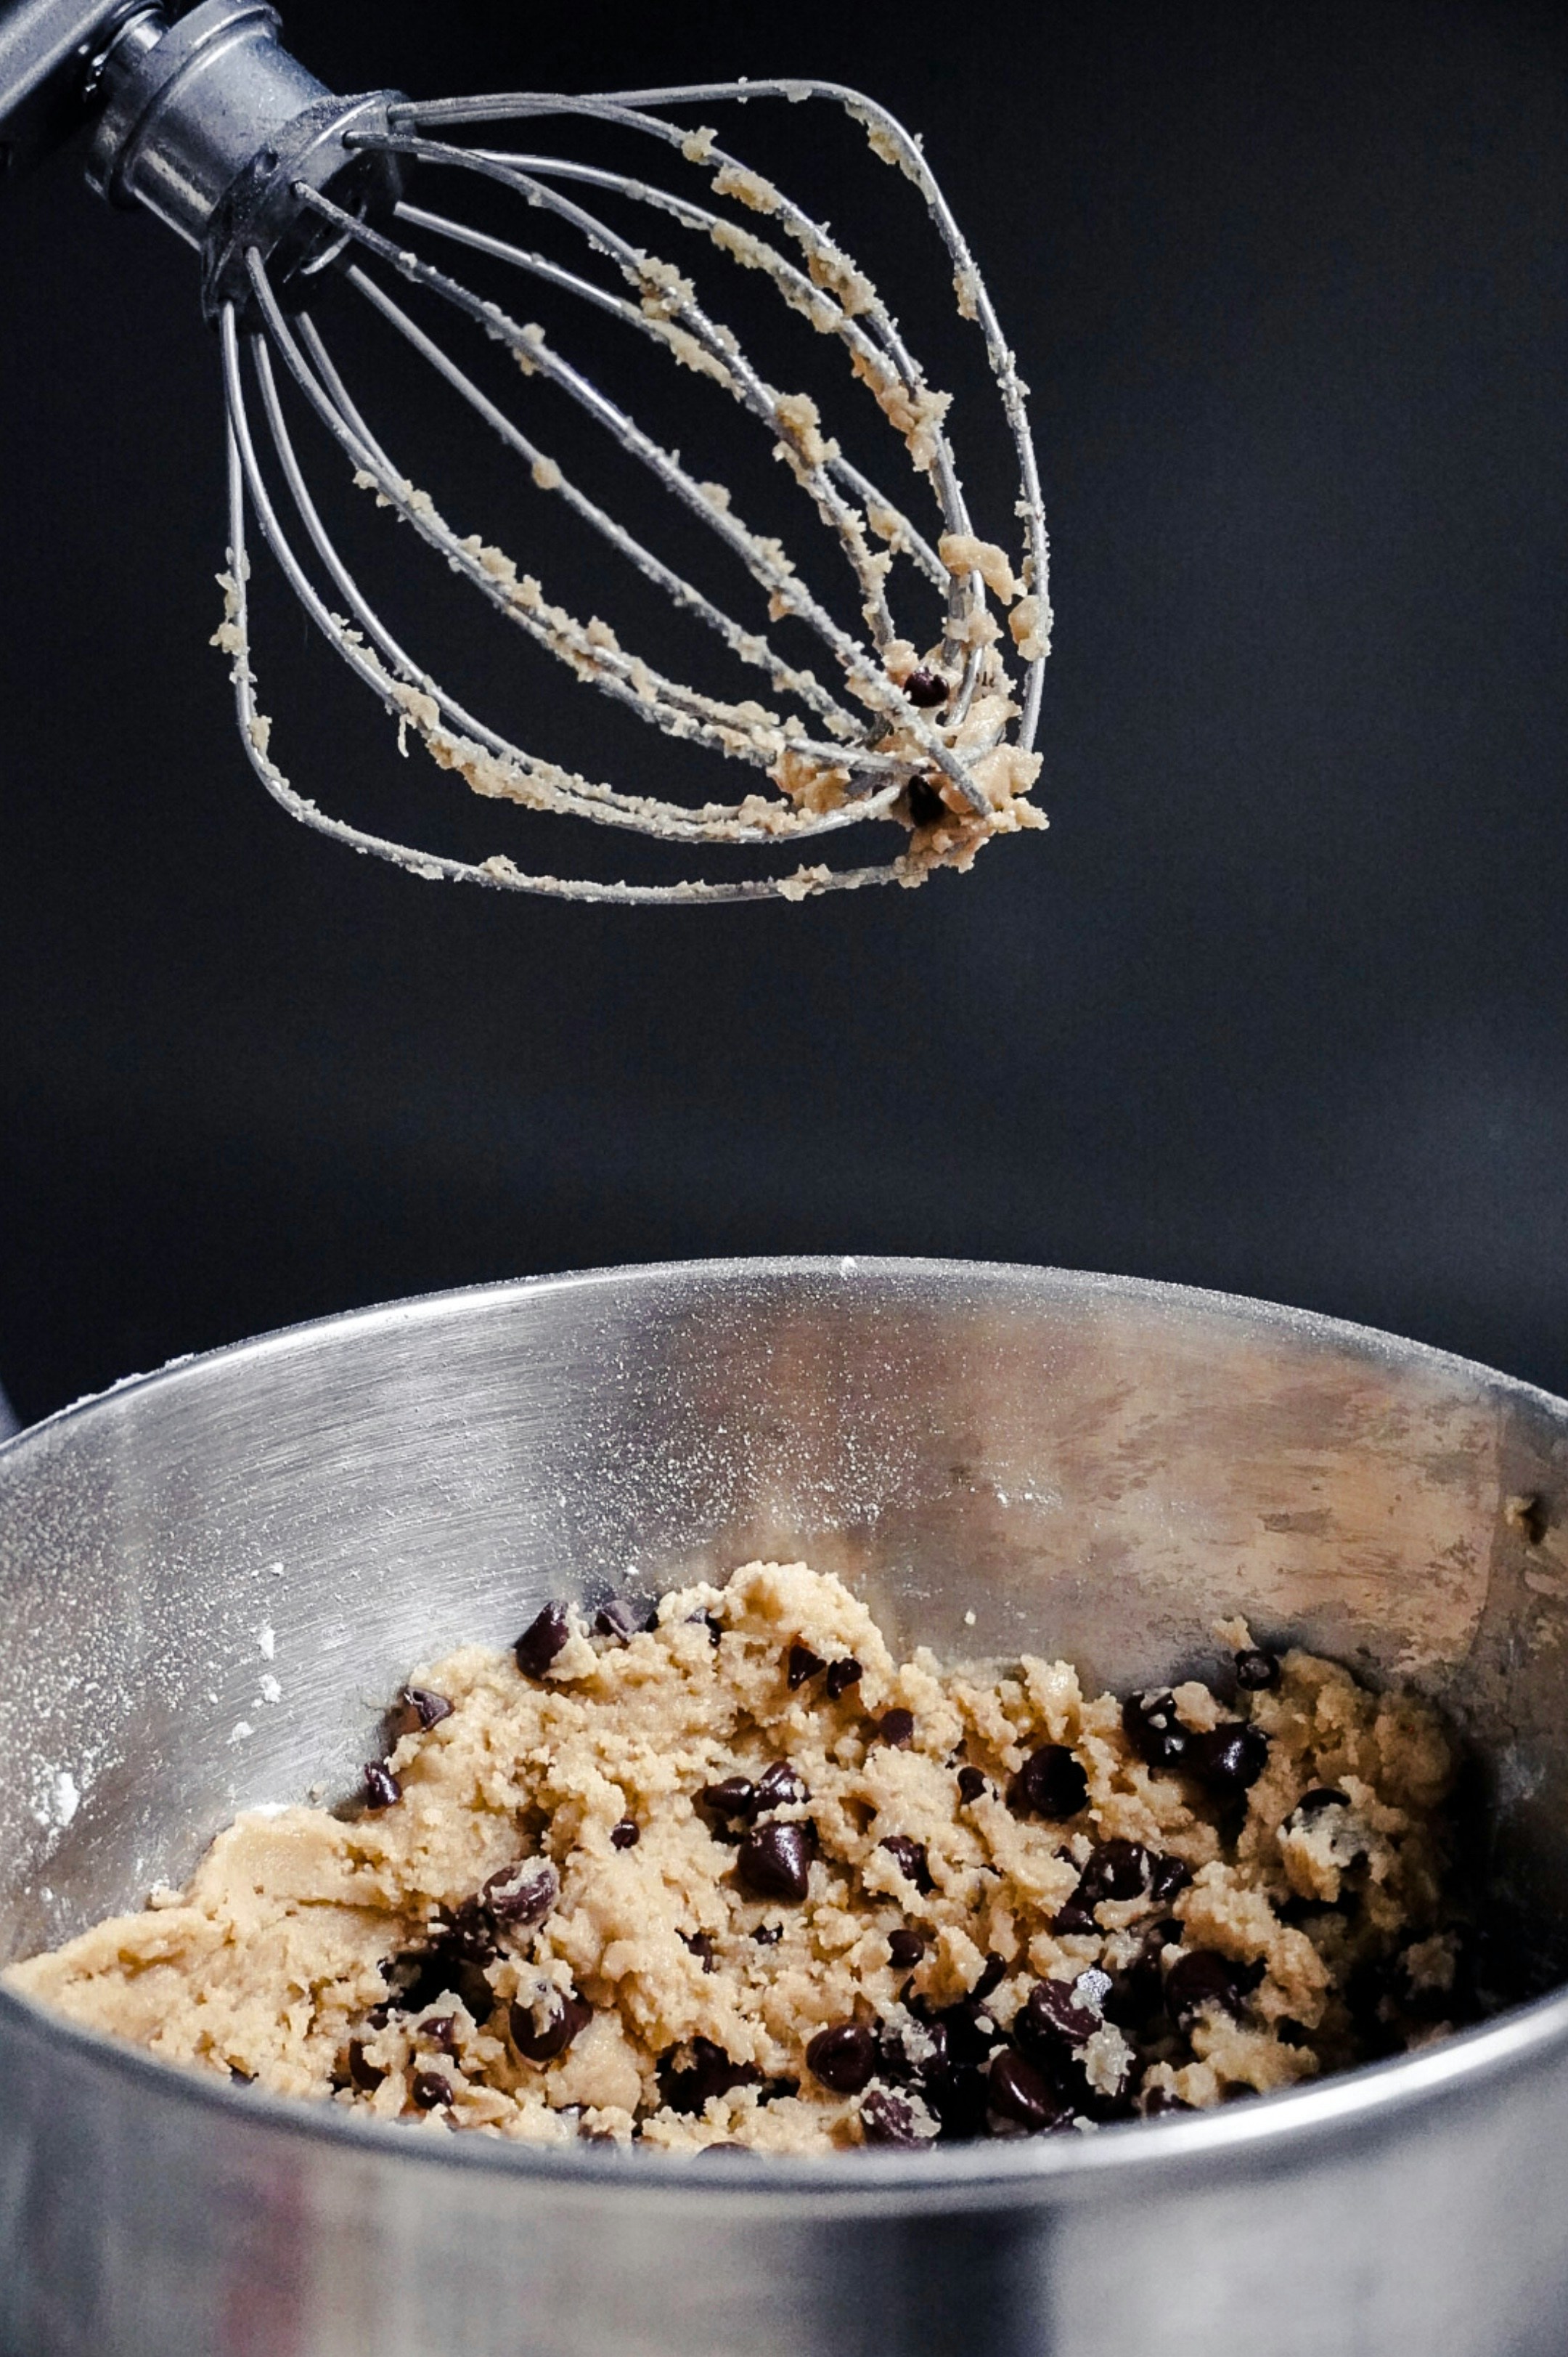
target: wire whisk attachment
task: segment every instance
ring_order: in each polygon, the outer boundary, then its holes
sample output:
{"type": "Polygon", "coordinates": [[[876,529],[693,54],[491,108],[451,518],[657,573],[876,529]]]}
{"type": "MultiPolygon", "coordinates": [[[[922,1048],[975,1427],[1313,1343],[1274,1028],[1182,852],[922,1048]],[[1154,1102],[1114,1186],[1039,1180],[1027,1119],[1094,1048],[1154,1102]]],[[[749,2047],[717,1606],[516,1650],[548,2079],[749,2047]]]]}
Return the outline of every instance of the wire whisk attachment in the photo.
{"type": "Polygon", "coordinates": [[[274,12],[252,0],[209,0],[170,27],[156,9],[124,10],[91,65],[102,108],[89,174],[113,199],[147,204],[202,251],[205,308],[219,328],[228,421],[229,553],[222,627],[245,753],[271,794],[302,823],[424,877],[611,903],[790,899],[967,867],[990,836],[1046,824],[1030,800],[1049,624],[1046,530],[1023,386],[976,264],[917,142],[876,102],[831,81],[780,79],[573,96],[517,94],[420,102],[386,91],[338,99],[280,48],[274,12]],[[803,851],[792,872],[619,884],[526,872],[505,852],[474,862],[411,847],[327,813],[295,789],[278,766],[256,676],[251,597],[252,527],[317,631],[410,740],[480,796],[705,851],[803,851]],[[493,612],[583,683],[665,737],[758,773],[737,800],[693,804],[628,791],[526,748],[463,702],[382,618],[313,494],[294,434],[303,405],[363,491],[493,612]],[[769,102],[843,109],[923,201],[959,313],[982,339],[1017,470],[1016,556],[975,532],[955,462],[949,397],[931,383],[874,282],[823,224],[724,145],[707,113],[769,102]],[[736,673],[731,694],[699,689],[632,648],[596,614],[582,620],[499,545],[447,522],[322,330],[327,291],[364,305],[597,544],[607,592],[625,566],[723,644],[736,673]],[[637,338],[647,364],[685,370],[759,427],[814,530],[810,558],[743,514],[718,466],[700,472],[601,385],[530,312],[544,289],[637,338]],[[875,421],[898,469],[896,489],[851,462],[812,394],[771,379],[688,274],[658,250],[671,238],[747,276],[842,364],[844,398],[875,421]],[[645,474],[713,544],[734,586],[721,600],[611,511],[542,439],[537,387],[547,386],[645,474]],[[523,145],[541,124],[595,125],[643,145],[652,178],[523,145]],[[901,848],[875,865],[832,866],[818,840],[877,820],[903,833],[901,848]],[[515,234],[446,209],[479,183],[519,204],[515,234]],[[513,395],[497,400],[463,338],[502,349],[519,371],[513,395]],[[510,292],[483,296],[455,273],[467,262],[510,292]],[[530,237],[531,220],[546,222],[564,262],[530,237]]]}

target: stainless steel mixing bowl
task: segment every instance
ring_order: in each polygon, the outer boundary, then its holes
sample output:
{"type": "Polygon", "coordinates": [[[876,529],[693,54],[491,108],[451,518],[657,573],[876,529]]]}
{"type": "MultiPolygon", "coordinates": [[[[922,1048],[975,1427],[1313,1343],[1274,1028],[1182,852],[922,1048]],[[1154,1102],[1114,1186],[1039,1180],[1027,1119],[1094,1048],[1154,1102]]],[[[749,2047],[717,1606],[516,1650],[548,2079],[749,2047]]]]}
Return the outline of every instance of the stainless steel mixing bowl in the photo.
{"type": "MultiPolygon", "coordinates": [[[[1299,1637],[1376,1674],[1399,1671],[1441,1696],[1487,1765],[1497,1828],[1495,1907],[1528,1981],[1558,1978],[1568,1889],[1568,1405],[1473,1365],[1316,1317],[1170,1288],[1033,1269],[846,1259],[639,1268],[445,1296],[304,1328],[175,1368],[65,1414],[0,1450],[0,1956],[22,1954],[182,1876],[237,1807],[354,1784],[382,1702],[412,1663],[463,1638],[510,1641],[543,1598],[726,1571],[755,1554],[801,1554],[854,1583],[904,1635],[958,1655],[1048,1648],[1122,1685],[1212,1661],[1211,1620],[1241,1609],[1264,1638],[1299,1637]]],[[[153,2065],[0,1995],[0,2344],[10,2357],[1561,2357],[1568,2343],[1568,1997],[1549,1996],[1420,2056],[1225,2113],[1067,2137],[795,2165],[731,2156],[709,2164],[403,2133],[153,2065]]]]}

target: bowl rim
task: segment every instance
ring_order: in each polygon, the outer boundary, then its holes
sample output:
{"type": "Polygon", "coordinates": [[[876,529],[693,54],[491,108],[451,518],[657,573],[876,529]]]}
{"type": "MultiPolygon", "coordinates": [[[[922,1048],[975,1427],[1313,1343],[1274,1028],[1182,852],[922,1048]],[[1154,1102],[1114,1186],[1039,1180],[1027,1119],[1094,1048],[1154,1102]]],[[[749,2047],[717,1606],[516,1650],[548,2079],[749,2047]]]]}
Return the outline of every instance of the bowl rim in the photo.
{"type": "MultiPolygon", "coordinates": [[[[237,2125],[248,2120],[275,2136],[357,2152],[367,2160],[478,2169],[501,2179],[610,2195],[791,2206],[964,2208],[1062,2199],[1114,2183],[1129,2192],[1151,2171],[1277,2166],[1300,2144],[1359,2127],[1392,2129],[1427,2107],[1492,2076],[1519,2076],[1568,2043],[1568,1988],[1559,1989],[1412,2053],[1202,2113],[1112,2126],[1088,2134],[936,2147],[923,2153],[855,2151],[810,2158],[726,2150],[722,2176],[709,2157],[578,2144],[538,2146],[381,2122],[336,2104],[242,2088],[62,2019],[18,1992],[0,1986],[0,2035],[70,2051],[81,2063],[174,2106],[237,2125]]],[[[200,1382],[228,1364],[279,1356],[317,1338],[435,1324],[482,1301],[499,1311],[561,1293],[789,1279],[841,1284],[858,1279],[984,1286],[1021,1278],[1066,1294],[1123,1299],[1279,1332],[1477,1384],[1546,1413],[1568,1429],[1568,1401],[1483,1363],[1365,1325],[1239,1294],[1118,1275],[1026,1263],[847,1254],[707,1257],[595,1267],[453,1287],[328,1315],[168,1361],[78,1399],[0,1444],[0,1473],[38,1444],[145,1389],[200,1382]]]]}

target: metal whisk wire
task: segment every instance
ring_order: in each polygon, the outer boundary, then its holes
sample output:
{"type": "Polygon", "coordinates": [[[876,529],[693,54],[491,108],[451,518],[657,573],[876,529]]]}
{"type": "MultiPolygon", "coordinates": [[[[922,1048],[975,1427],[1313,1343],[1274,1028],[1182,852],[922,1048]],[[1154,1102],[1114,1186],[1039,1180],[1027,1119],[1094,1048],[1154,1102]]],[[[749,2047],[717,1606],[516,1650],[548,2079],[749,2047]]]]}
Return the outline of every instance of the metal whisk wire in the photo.
{"type": "Polygon", "coordinates": [[[618,271],[635,300],[529,249],[403,199],[390,225],[461,246],[594,307],[710,379],[762,425],[855,576],[870,643],[842,628],[778,543],[746,526],[719,487],[698,479],[548,341],[370,221],[302,179],[292,193],[320,223],[347,284],[603,543],[811,716],[703,694],[624,649],[607,626],[568,615],[499,551],[452,529],[371,427],[307,311],[288,312],[260,252],[244,254],[248,306],[228,299],[219,312],[229,426],[230,563],[220,644],[231,653],[242,739],[261,780],[292,815],[342,842],[424,875],[578,899],[628,902],[754,900],[922,879],[934,864],[966,865],[985,834],[1043,823],[1028,803],[1048,624],[1045,521],[1022,384],[970,252],[916,143],[875,102],[831,82],[784,81],[701,85],[584,97],[519,95],[397,105],[345,145],[496,182],[576,232],[618,271]],[[480,793],[682,843],[772,845],[816,839],[866,818],[898,817],[912,832],[910,850],[878,866],[714,882],[641,886],[526,874],[502,856],[476,863],[416,851],[325,813],[291,787],[273,759],[250,653],[248,511],[316,628],[399,723],[480,793]],[[695,807],[626,793],[528,753],[469,712],[392,633],[346,563],[313,500],[284,413],[279,370],[350,463],[355,479],[532,640],[658,730],[761,769],[779,791],[695,807]],[[950,261],[961,314],[980,327],[1018,460],[1025,562],[1015,578],[1001,551],[975,538],[946,428],[945,412],[875,289],[818,222],[715,143],[651,110],[766,98],[823,99],[845,109],[919,189],[950,261]],[[783,655],[763,630],[746,629],[597,504],[404,309],[366,264],[399,277],[470,321],[570,399],[726,547],[767,601],[768,619],[799,621],[832,657],[842,693],[783,655]],[[677,271],[636,245],[568,189],[602,193],[666,217],[763,279],[816,330],[837,340],[929,482],[941,520],[938,546],[822,432],[814,403],[770,386],[677,271]],[[475,124],[585,117],[656,139],[714,175],[714,188],[782,231],[800,261],[746,225],[660,186],[584,162],[460,145],[430,135],[475,124]],[[897,631],[886,581],[898,559],[946,598],[937,678],[897,631]],[[272,495],[252,417],[255,404],[295,518],[343,612],[321,595],[272,495]],[[1010,699],[985,587],[1006,603],[1026,675],[1021,708],[1010,699]]]}

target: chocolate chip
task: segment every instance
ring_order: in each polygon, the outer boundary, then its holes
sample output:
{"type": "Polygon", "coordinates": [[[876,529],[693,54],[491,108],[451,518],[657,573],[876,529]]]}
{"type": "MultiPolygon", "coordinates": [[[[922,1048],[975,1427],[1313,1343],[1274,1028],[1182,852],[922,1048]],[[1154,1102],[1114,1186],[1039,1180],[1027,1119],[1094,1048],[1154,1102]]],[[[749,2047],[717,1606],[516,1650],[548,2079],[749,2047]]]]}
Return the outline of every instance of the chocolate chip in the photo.
{"type": "Polygon", "coordinates": [[[690,2040],[690,2061],[677,2065],[671,2050],[657,2066],[660,2101],[668,2109],[685,2115],[700,2115],[712,2097],[724,2095],[740,2087],[761,2084],[761,2074],[751,2066],[735,2062],[720,2046],[701,2035],[690,2040]]]}
{"type": "Polygon", "coordinates": [[[1036,1815],[1058,1823],[1078,1814],[1087,1803],[1089,1789],[1086,1772],[1069,1747],[1048,1743],[1031,1753],[1008,1786],[1007,1803],[1014,1813],[1036,1815]]]}
{"type": "Polygon", "coordinates": [[[961,1804],[970,1804],[983,1795],[988,1788],[986,1777],[979,1768],[968,1764],[958,1770],[957,1783],[961,1804]]]}
{"type": "Polygon", "coordinates": [[[876,2062],[875,2042],[871,2029],[858,2023],[848,2021],[823,2029],[810,2040],[806,2048],[806,2062],[813,2076],[822,2084],[836,2093],[848,2095],[857,2094],[870,2083],[876,2062]]]}
{"type": "Polygon", "coordinates": [[[912,1928],[900,1927],[888,1933],[890,1964],[901,1968],[908,1968],[918,1964],[924,1953],[926,1943],[924,1935],[912,1928]]]}
{"type": "Polygon", "coordinates": [[[769,1925],[764,1924],[757,1927],[751,1935],[755,1943],[761,1946],[770,1946],[776,1944],[782,1939],[784,1927],[780,1924],[769,1925]]]}
{"type": "Polygon", "coordinates": [[[725,1632],[725,1624],[717,1615],[710,1612],[701,1616],[708,1629],[711,1645],[717,1648],[725,1632]]]}
{"type": "Polygon", "coordinates": [[[1222,1793],[1237,1793],[1248,1789],[1258,1781],[1268,1762],[1268,1741],[1260,1729],[1247,1724],[1232,1722],[1190,1735],[1185,1766],[1209,1790],[1222,1793]]]}
{"type": "Polygon", "coordinates": [[[1185,2034],[1189,2032],[1207,2009],[1220,2009],[1238,2018],[1243,2010],[1243,1975],[1230,1960],[1211,1951],[1194,1950],[1178,1958],[1165,1979],[1165,2005],[1174,2025],[1185,2034]]]}
{"type": "Polygon", "coordinates": [[[794,1691],[827,1667],[824,1660],[802,1643],[797,1642],[791,1646],[788,1656],[787,1683],[789,1690],[794,1691]]]}
{"type": "Polygon", "coordinates": [[[1146,2119],[1179,2113],[1190,2113],[1196,2108],[1162,2084],[1156,2084],[1146,2091],[1141,2100],[1140,2109],[1146,2119]]]}
{"type": "Polygon", "coordinates": [[[1032,2051],[1052,2040],[1063,2040],[1069,2047],[1082,2046],[1102,2025],[1106,1999],[1112,1986],[1109,1975],[1091,1967],[1071,1983],[1051,1979],[1036,1983],[1014,2023],[1014,2037],[1032,2051]]]}
{"type": "Polygon", "coordinates": [[[248,2086],[255,2083],[256,2074],[243,2070],[236,2065],[230,2065],[230,2077],[232,2083],[242,2086],[248,2086]]]}
{"type": "Polygon", "coordinates": [[[735,1844],[742,1837],[733,1829],[736,1824],[749,1824],[757,1813],[757,1791],[750,1780],[736,1774],[703,1788],[697,1795],[697,1806],[713,1821],[709,1827],[718,1840],[735,1844]]]}
{"type": "Polygon", "coordinates": [[[536,2019],[534,2008],[515,2001],[509,2009],[509,2023],[512,2042],[523,2058],[537,2064],[544,2063],[564,2053],[592,2018],[592,2007],[575,1993],[552,1989],[539,2001],[544,2018],[542,2028],[536,2019]]]}
{"type": "Polygon", "coordinates": [[[1171,1769],[1181,1765],[1189,1741],[1188,1732],[1178,1718],[1173,1695],[1167,1690],[1156,1690],[1130,1695],[1122,1707],[1122,1725],[1132,1745],[1147,1765],[1157,1770],[1171,1769]]]}
{"type": "Polygon", "coordinates": [[[930,1895],[935,1888],[929,1873],[927,1847],[908,1836],[895,1835],[882,1839],[877,1846],[892,1856],[900,1871],[922,1895],[930,1895]]]}
{"type": "Polygon", "coordinates": [[[1036,2132],[1057,2126],[1071,2117],[1071,2110],[1037,2066],[1025,2055],[1006,2049],[993,2058],[987,2075],[988,2110],[993,2119],[1006,2126],[1036,2132]]]}
{"type": "Polygon", "coordinates": [[[1291,1813],[1293,1819],[1299,1817],[1309,1819],[1330,1807],[1350,1808],[1351,1803],[1348,1795],[1337,1789],[1326,1788],[1314,1788],[1302,1795],[1291,1813]]]}
{"type": "Polygon", "coordinates": [[[912,1712],[901,1707],[896,1707],[886,1712],[874,1727],[872,1741],[900,1749],[908,1748],[912,1741],[915,1730],[915,1721],[912,1712]]]}
{"type": "Polygon", "coordinates": [[[806,1823],[772,1821],[750,1832],[739,1847],[736,1864],[737,1879],[746,1895],[760,1900],[803,1900],[809,1893],[811,1862],[816,1849],[815,1829],[806,1823]]]}
{"type": "Polygon", "coordinates": [[[365,2040],[353,2039],[349,2041],[347,2059],[348,2077],[352,2085],[364,2093],[371,2093],[380,2086],[387,2076],[385,2069],[371,2061],[367,2057],[365,2040]]]}
{"type": "Polygon", "coordinates": [[[779,1807],[804,1804],[810,1798],[809,1788],[789,1760],[775,1760],[764,1772],[756,1784],[755,1811],[759,1815],[779,1807]]]}
{"type": "Polygon", "coordinates": [[[836,1659],[829,1664],[824,1684],[826,1692],[830,1699],[837,1701],[853,1686],[859,1683],[864,1674],[862,1664],[853,1656],[836,1659]]]}
{"type": "Polygon", "coordinates": [[[626,1642],[650,1626],[647,1608],[628,1598],[618,1596],[609,1598],[597,1609],[593,1623],[594,1632],[626,1642]]]}
{"type": "Polygon", "coordinates": [[[1156,1854],[1150,1860],[1149,1895],[1155,1903],[1165,1903],[1192,1882],[1192,1870],[1185,1862],[1168,1854],[1156,1854]]]}
{"type": "Polygon", "coordinates": [[[932,2141],[918,2124],[910,2104],[881,2088],[873,2088],[865,2097],[859,2108],[863,2137],[867,2146],[879,2147],[918,2147],[932,2141]]]}
{"type": "Polygon", "coordinates": [[[1090,1911],[1103,1901],[1122,1902],[1146,1895],[1152,1880],[1152,1860],[1149,1853],[1139,1844],[1116,1836],[1094,1846],[1083,1868],[1073,1898],[1079,1906],[1090,1911]]]}
{"type": "Polygon", "coordinates": [[[403,1786],[397,1776],[381,1762],[366,1763],[364,1770],[366,1803],[370,1808],[379,1810],[392,1806],[402,1798],[403,1786]]]}
{"type": "Polygon", "coordinates": [[[479,1964],[461,1956],[445,1934],[423,1949],[403,1952],[381,1966],[393,1991],[387,2008],[378,2008],[366,2018],[371,2028],[383,2027],[390,2012],[421,2014],[444,1998],[456,1994],[477,2021],[485,2022],[493,2007],[494,1995],[479,1964]]]}
{"type": "Polygon", "coordinates": [[[446,1921],[438,1944],[464,1962],[483,1965],[492,1960],[499,1952],[495,1920],[480,1897],[463,1901],[446,1921]]]}
{"type": "Polygon", "coordinates": [[[1234,1657],[1235,1675],[1240,1687],[1251,1691],[1268,1689],[1277,1685],[1280,1675],[1279,1659],[1268,1651],[1254,1647],[1237,1652],[1234,1657]]]}
{"type": "Polygon", "coordinates": [[[450,2081],[442,2072],[432,2071],[419,2071],[413,2073],[410,2088],[412,2100],[420,2110],[430,2111],[450,2104],[453,2092],[450,2081]]]}
{"type": "Polygon", "coordinates": [[[543,1921],[559,1900],[561,1878],[550,1860],[537,1857],[521,1860],[490,1877],[482,1888],[482,1901],[494,1921],[515,1932],[532,1928],[543,1921]]]}
{"type": "Polygon", "coordinates": [[[639,1839],[639,1827],[635,1820],[629,1816],[624,1818],[612,1827],[609,1836],[612,1846],[618,1850],[625,1850],[636,1846],[639,1839]]]}
{"type": "Polygon", "coordinates": [[[682,1932],[676,1934],[692,1953],[701,1961],[705,1974],[714,1973],[717,1968],[716,1953],[712,1937],[703,1931],[690,1935],[682,1932]]]}
{"type": "Polygon", "coordinates": [[[409,1685],[401,1689],[392,1715],[392,1727],[398,1738],[428,1730],[452,1715],[454,1706],[448,1699],[429,1690],[409,1685]]]}
{"type": "Polygon", "coordinates": [[[571,1631],[568,1606],[564,1600],[558,1600],[546,1604],[515,1643],[514,1652],[519,1670],[531,1676],[541,1679],[569,1641],[571,1631]]]}
{"type": "Polygon", "coordinates": [[[456,2055],[456,2017],[449,2014],[421,2020],[416,2026],[416,2035],[449,2055],[456,2055]]]}
{"type": "Polygon", "coordinates": [[[947,702],[950,692],[948,683],[930,668],[920,665],[908,675],[903,684],[903,692],[910,702],[918,707],[934,708],[947,702]]]}
{"type": "Polygon", "coordinates": [[[1006,1975],[1006,1965],[1002,1958],[992,1955],[984,1959],[981,1975],[970,1994],[972,2002],[980,2003],[998,1986],[1006,1975]]]}

